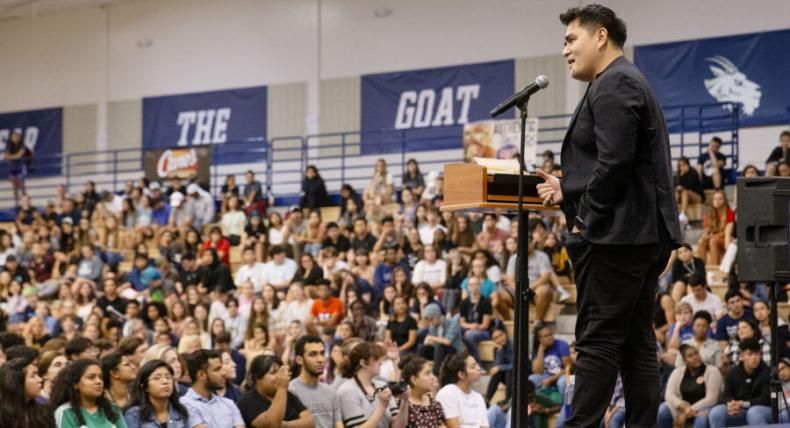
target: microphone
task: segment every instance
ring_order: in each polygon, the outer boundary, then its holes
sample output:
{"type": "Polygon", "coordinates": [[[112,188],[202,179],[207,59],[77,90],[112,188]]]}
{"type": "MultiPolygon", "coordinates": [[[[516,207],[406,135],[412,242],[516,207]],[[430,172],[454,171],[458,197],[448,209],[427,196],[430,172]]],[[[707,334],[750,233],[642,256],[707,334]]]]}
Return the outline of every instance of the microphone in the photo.
{"type": "Polygon", "coordinates": [[[549,84],[549,79],[544,75],[539,75],[534,82],[530,84],[520,91],[507,99],[490,111],[490,116],[495,117],[500,115],[511,108],[520,104],[527,99],[533,94],[538,91],[546,88],[549,84]]]}

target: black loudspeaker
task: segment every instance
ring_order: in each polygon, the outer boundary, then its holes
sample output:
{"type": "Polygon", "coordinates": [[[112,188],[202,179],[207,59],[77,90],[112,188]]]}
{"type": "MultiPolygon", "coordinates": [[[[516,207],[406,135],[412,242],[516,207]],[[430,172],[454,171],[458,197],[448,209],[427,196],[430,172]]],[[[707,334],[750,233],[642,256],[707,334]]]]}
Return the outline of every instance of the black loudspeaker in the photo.
{"type": "Polygon", "coordinates": [[[753,177],[749,178],[739,177],[737,183],[737,262],[739,281],[750,282],[790,281],[790,251],[788,251],[790,207],[790,178],[782,177],[753,177]]]}

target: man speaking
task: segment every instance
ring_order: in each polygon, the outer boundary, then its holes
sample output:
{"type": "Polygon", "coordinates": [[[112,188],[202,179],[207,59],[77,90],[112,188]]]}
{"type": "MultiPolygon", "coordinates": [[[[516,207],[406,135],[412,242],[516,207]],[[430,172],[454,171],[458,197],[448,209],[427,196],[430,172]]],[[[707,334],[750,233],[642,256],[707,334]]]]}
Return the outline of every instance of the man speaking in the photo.
{"type": "Polygon", "coordinates": [[[566,244],[576,275],[578,316],[576,330],[578,358],[571,414],[565,427],[598,427],[611,397],[619,371],[623,377],[626,406],[626,427],[655,427],[659,400],[656,342],[652,324],[658,276],[665,266],[672,249],[680,243],[678,216],[674,200],[668,136],[661,109],[646,79],[638,69],[623,56],[623,46],[626,40],[626,25],[613,11],[603,6],[591,4],[580,8],[572,8],[559,16],[566,27],[564,54],[574,79],[589,82],[586,93],[577,107],[562,145],[562,179],[537,171],[546,180],[537,189],[546,206],[560,204],[570,231],[566,244]]]}

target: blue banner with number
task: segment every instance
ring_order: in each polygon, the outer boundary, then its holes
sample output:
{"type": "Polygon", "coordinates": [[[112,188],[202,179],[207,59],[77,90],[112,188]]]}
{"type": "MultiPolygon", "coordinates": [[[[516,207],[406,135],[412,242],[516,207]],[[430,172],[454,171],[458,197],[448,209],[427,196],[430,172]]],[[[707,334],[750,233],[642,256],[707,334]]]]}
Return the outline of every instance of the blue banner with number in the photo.
{"type": "MultiPolygon", "coordinates": [[[[641,46],[634,47],[634,61],[646,76],[663,106],[672,106],[731,102],[741,104],[740,126],[758,126],[790,123],[790,86],[787,75],[790,70],[790,55],[785,54],[790,46],[790,30],[766,32],[641,46]]],[[[696,125],[688,122],[686,129],[696,125]]]]}
{"type": "Polygon", "coordinates": [[[465,123],[491,118],[488,113],[495,105],[514,93],[514,72],[515,64],[513,60],[419,70],[387,73],[361,76],[361,123],[362,129],[361,144],[363,154],[387,153],[403,150],[437,150],[455,148],[462,148],[462,128],[465,123]]]}
{"type": "Polygon", "coordinates": [[[260,159],[265,143],[267,128],[267,87],[256,87],[147,98],[143,99],[143,149],[149,150],[212,144],[214,153],[213,158],[215,163],[236,163],[260,159]],[[253,158],[245,157],[244,153],[253,158]]]}
{"type": "Polygon", "coordinates": [[[0,159],[5,160],[10,147],[14,147],[15,141],[22,144],[23,157],[12,165],[4,161],[0,163],[0,175],[4,179],[8,176],[12,169],[18,170],[23,166],[28,176],[49,176],[61,174],[63,127],[63,108],[51,108],[38,110],[4,113],[0,113],[0,159]]]}

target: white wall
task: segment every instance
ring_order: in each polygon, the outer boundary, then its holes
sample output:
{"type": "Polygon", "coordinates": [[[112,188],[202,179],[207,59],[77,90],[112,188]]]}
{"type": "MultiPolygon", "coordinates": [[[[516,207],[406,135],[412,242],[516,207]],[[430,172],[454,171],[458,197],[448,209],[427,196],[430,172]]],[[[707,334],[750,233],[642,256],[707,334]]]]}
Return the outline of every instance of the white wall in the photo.
{"type": "MultiPolygon", "coordinates": [[[[317,80],[356,76],[368,73],[557,54],[561,50],[563,30],[556,16],[567,7],[583,2],[570,0],[321,0],[321,62],[318,58],[318,0],[137,0],[104,9],[81,9],[64,13],[0,21],[0,56],[5,64],[0,80],[0,112],[60,105],[100,104],[110,101],[135,100],[146,96],[268,84],[308,82],[306,114],[319,114],[317,80]],[[394,11],[389,18],[374,18],[373,10],[386,5],[394,11]],[[137,47],[140,40],[151,40],[149,48],[137,47]]],[[[614,0],[606,2],[629,23],[629,45],[787,28],[790,5],[788,0],[763,0],[747,2],[740,0],[614,0]]],[[[776,131],[745,131],[745,144],[775,143],[776,138],[764,138],[776,131]]],[[[568,91],[567,106],[575,103],[574,91],[568,91]]],[[[106,128],[99,122],[97,140],[106,128]]],[[[106,120],[107,114],[97,114],[97,122],[106,120]]]]}

